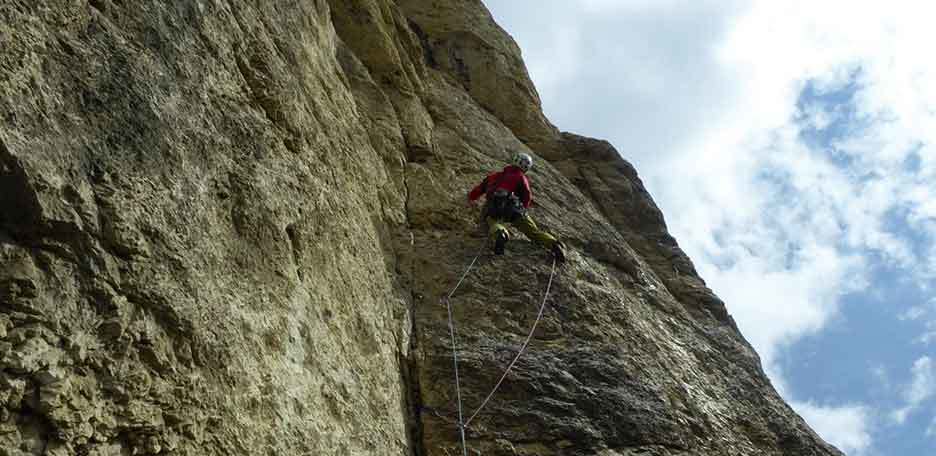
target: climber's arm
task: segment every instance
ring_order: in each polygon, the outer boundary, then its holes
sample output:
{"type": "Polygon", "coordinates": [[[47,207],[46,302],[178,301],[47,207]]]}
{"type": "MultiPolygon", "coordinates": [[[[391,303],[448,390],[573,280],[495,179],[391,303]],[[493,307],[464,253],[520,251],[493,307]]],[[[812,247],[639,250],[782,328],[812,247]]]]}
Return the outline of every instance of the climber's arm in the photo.
{"type": "Polygon", "coordinates": [[[485,177],[480,183],[469,192],[468,197],[468,202],[469,206],[474,205],[480,196],[486,193],[488,177],[485,177]]]}
{"type": "Polygon", "coordinates": [[[523,175],[522,182],[518,186],[516,193],[520,200],[524,208],[529,208],[532,204],[532,192],[527,178],[523,175]]]}

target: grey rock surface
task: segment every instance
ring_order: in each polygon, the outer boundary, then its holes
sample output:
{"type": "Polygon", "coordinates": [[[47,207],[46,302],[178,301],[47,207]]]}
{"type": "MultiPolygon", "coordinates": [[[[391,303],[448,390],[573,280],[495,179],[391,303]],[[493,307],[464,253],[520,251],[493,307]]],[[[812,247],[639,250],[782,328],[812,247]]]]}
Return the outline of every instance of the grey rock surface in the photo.
{"type": "MultiPolygon", "coordinates": [[[[466,191],[518,150],[534,154],[535,219],[570,245],[569,262],[557,271],[545,315],[527,351],[467,431],[472,455],[839,455],[779,398],[720,300],[709,291],[673,238],[634,169],[606,142],[560,132],[545,118],[515,42],[497,25],[479,0],[334,0],[125,2],[114,0],[30,2],[10,0],[0,7],[0,455],[364,455],[459,455],[451,346],[443,297],[486,242],[476,231],[477,214],[463,206],[466,191]]],[[[484,399],[530,329],[550,273],[549,256],[517,234],[503,257],[485,255],[453,298],[465,409],[470,412],[484,399]]]]}

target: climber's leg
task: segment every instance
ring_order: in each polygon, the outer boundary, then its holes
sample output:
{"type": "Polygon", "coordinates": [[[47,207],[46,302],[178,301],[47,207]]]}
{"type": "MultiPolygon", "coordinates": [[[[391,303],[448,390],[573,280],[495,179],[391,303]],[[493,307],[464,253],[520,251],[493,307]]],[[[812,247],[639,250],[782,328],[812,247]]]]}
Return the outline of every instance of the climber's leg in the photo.
{"type": "Polygon", "coordinates": [[[531,240],[541,245],[547,249],[552,249],[557,240],[554,236],[540,229],[529,215],[524,215],[512,223],[513,225],[531,240]]]}
{"type": "Polygon", "coordinates": [[[559,263],[565,262],[565,245],[551,234],[539,229],[531,217],[527,215],[522,216],[512,224],[519,229],[523,234],[533,241],[541,245],[550,251],[559,263]]]}
{"type": "Polygon", "coordinates": [[[493,245],[495,255],[502,255],[504,252],[504,248],[509,238],[507,229],[503,221],[491,217],[487,217],[487,222],[489,229],[489,237],[493,245]]]}

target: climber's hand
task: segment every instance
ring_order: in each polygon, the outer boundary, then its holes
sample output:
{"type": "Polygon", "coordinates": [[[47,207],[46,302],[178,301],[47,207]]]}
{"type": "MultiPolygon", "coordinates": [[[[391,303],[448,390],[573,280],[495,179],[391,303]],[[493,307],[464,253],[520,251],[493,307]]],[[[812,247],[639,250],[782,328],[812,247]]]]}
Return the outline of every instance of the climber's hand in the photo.
{"type": "Polygon", "coordinates": [[[470,200],[470,198],[467,202],[467,207],[472,208],[478,207],[477,206],[477,200],[470,200]]]}

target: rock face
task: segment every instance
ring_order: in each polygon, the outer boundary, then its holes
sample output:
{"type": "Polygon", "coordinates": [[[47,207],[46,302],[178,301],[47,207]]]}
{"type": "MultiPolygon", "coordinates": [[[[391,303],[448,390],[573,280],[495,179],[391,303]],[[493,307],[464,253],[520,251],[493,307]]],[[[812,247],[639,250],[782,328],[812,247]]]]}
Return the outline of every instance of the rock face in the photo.
{"type": "MultiPolygon", "coordinates": [[[[477,214],[463,207],[465,191],[518,150],[534,154],[535,219],[570,245],[569,263],[557,271],[546,313],[526,353],[466,432],[473,455],[835,455],[777,395],[761,370],[759,359],[671,236],[636,172],[608,143],[557,131],[545,118],[516,46],[478,0],[333,0],[126,2],[111,0],[32,2],[14,0],[0,3],[0,377],[0,455],[102,455],[162,454],[185,455],[460,455],[447,313],[440,301],[485,242],[475,229],[477,214]]],[[[550,274],[548,255],[517,235],[504,258],[485,255],[452,300],[457,326],[464,406],[472,412],[488,393],[528,332],[550,274]]]]}

